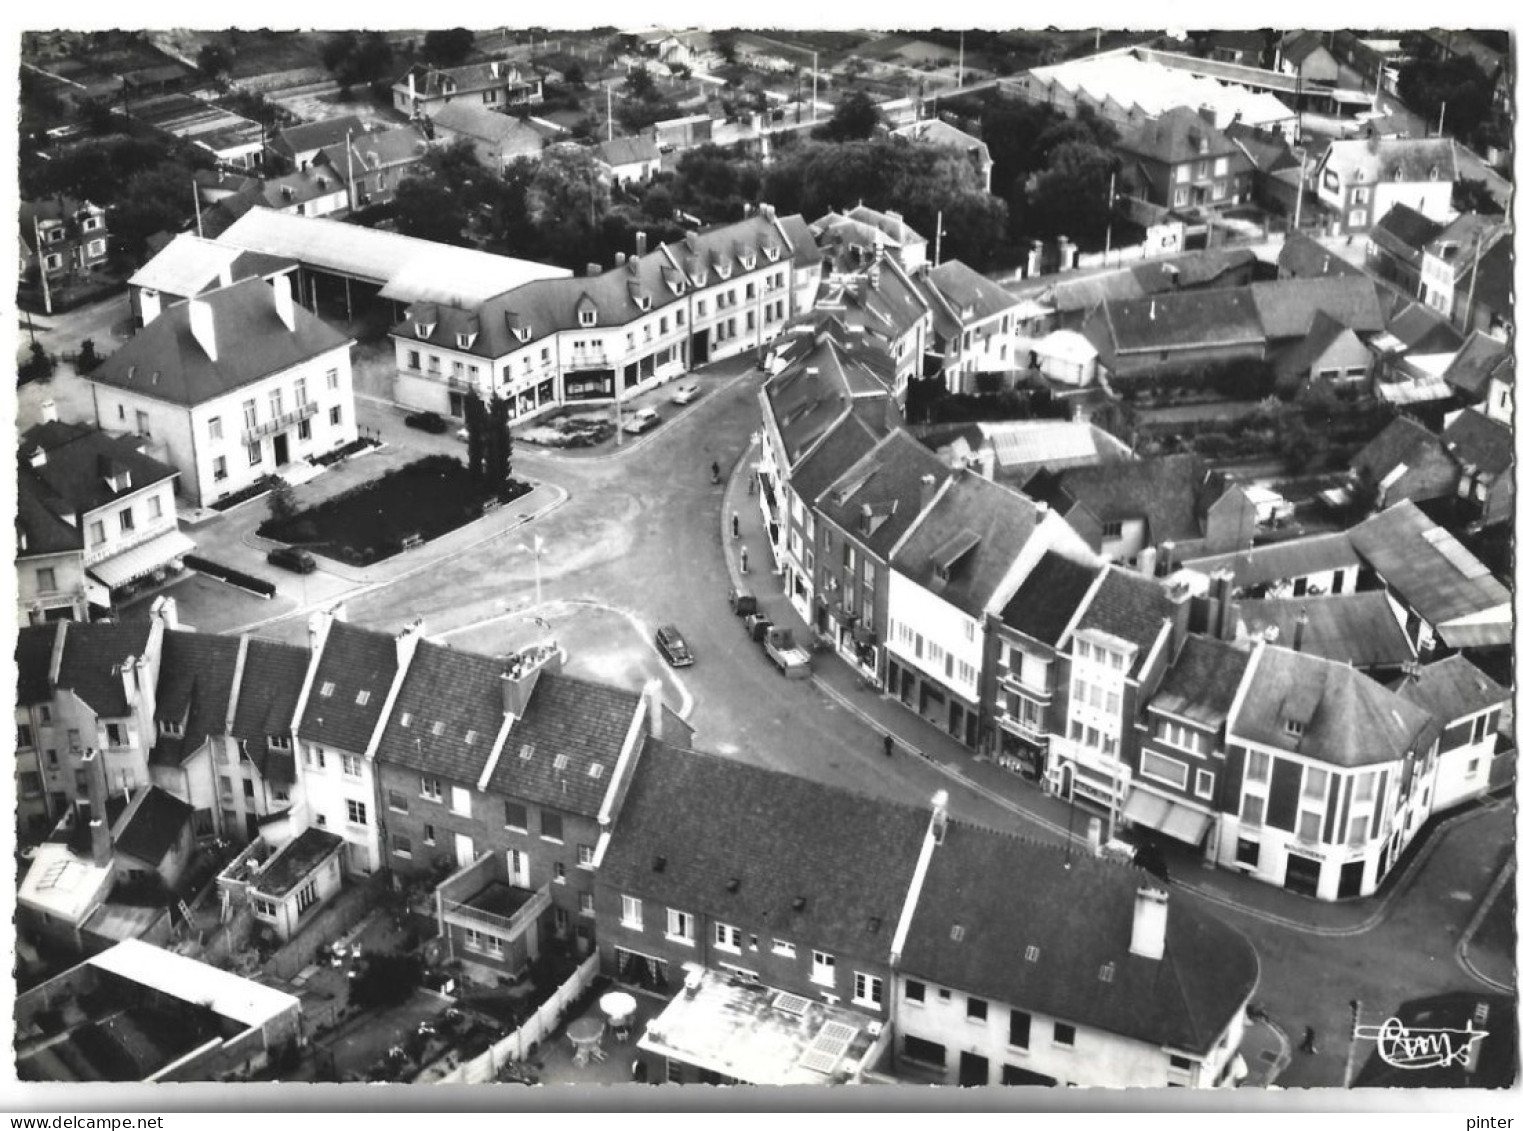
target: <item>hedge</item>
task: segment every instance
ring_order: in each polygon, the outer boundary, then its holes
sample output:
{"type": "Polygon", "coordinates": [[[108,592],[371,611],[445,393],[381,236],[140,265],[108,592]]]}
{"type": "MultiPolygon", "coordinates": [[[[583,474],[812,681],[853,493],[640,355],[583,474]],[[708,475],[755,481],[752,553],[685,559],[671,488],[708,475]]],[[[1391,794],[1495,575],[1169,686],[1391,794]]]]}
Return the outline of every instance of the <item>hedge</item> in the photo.
{"type": "Polygon", "coordinates": [[[267,598],[273,597],[276,592],[276,586],[267,580],[250,575],[236,569],[209,560],[196,555],[186,555],[183,562],[186,566],[199,572],[267,598]]]}

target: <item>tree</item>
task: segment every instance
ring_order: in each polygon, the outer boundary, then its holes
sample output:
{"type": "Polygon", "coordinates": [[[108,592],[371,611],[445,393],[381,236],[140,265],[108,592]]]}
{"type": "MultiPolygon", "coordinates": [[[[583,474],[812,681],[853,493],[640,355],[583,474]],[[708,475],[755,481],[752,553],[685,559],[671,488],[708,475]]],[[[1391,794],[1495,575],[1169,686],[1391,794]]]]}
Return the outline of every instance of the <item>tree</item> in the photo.
{"type": "Polygon", "coordinates": [[[479,485],[484,481],[485,438],[486,416],[485,407],[477,391],[473,388],[466,397],[464,406],[467,436],[467,469],[471,480],[479,485]]]}
{"type": "Polygon", "coordinates": [[[576,88],[585,88],[585,72],[580,62],[570,62],[563,71],[564,80],[567,85],[576,88]]]}
{"type": "Polygon", "coordinates": [[[398,184],[393,203],[396,226],[401,234],[442,243],[464,246],[469,243],[464,233],[469,221],[469,215],[459,195],[453,192],[434,175],[409,175],[398,184]]]}
{"type": "Polygon", "coordinates": [[[485,403],[476,390],[471,390],[466,399],[466,416],[469,474],[483,492],[504,498],[512,484],[513,440],[510,427],[509,400],[495,394],[485,403]]]}
{"type": "Polygon", "coordinates": [[[1431,123],[1436,123],[1442,113],[1445,132],[1464,140],[1485,121],[1492,105],[1493,83],[1474,59],[1461,53],[1443,59],[1418,58],[1403,64],[1398,78],[1397,91],[1399,98],[1410,108],[1431,123]]]}
{"type": "Polygon", "coordinates": [[[268,507],[271,523],[283,523],[293,518],[298,512],[298,507],[293,486],[282,477],[274,476],[268,499],[268,507]]]}
{"type": "Polygon", "coordinates": [[[1109,180],[1116,167],[1116,159],[1110,151],[1085,141],[1064,141],[1053,150],[1049,167],[1034,176],[1027,190],[1028,207],[1027,222],[1030,232],[1045,237],[1065,235],[1080,242],[1094,239],[1103,232],[1109,218],[1109,180]]]}
{"type": "Polygon", "coordinates": [[[1500,215],[1503,211],[1483,180],[1461,177],[1457,179],[1452,192],[1452,207],[1460,213],[1474,212],[1486,215],[1500,215]]]}
{"type": "Polygon", "coordinates": [[[864,140],[872,137],[882,121],[881,113],[869,95],[864,92],[857,91],[848,94],[838,103],[834,113],[829,121],[815,130],[813,135],[818,139],[828,141],[841,141],[864,140]]]}
{"type": "Polygon", "coordinates": [[[81,341],[76,362],[76,370],[81,375],[87,375],[95,370],[100,364],[102,359],[97,355],[92,338],[86,338],[81,341]]]}
{"type": "Polygon", "coordinates": [[[121,250],[136,263],[145,255],[148,238],[160,232],[177,232],[185,229],[193,217],[192,181],[193,169],[177,160],[171,160],[160,166],[135,173],[126,183],[116,201],[111,221],[112,233],[121,250]]]}
{"type": "Polygon", "coordinates": [[[650,100],[659,96],[655,80],[646,67],[642,66],[631,67],[622,85],[626,95],[644,100],[650,100]]]}
{"type": "Polygon", "coordinates": [[[366,955],[364,967],[349,984],[349,1001],[359,1008],[386,1008],[400,1004],[408,999],[422,982],[423,964],[421,956],[416,954],[407,955],[381,952],[366,955]]]}
{"type": "Polygon", "coordinates": [[[448,29],[428,31],[424,36],[422,54],[425,61],[441,67],[452,67],[463,63],[470,55],[474,45],[474,32],[465,28],[448,29]]]}
{"type": "Polygon", "coordinates": [[[32,341],[30,348],[30,357],[18,367],[19,384],[37,380],[47,380],[51,378],[56,368],[56,362],[37,341],[32,341]]]}
{"type": "Polygon", "coordinates": [[[320,49],[321,61],[339,83],[342,95],[346,96],[353,85],[374,83],[390,74],[393,59],[390,44],[382,33],[368,32],[361,36],[351,31],[344,31],[328,38],[320,49]]]}
{"type": "Polygon", "coordinates": [[[196,57],[198,69],[210,80],[214,81],[228,74],[231,64],[231,59],[226,49],[218,43],[207,43],[200,48],[196,57]]]}

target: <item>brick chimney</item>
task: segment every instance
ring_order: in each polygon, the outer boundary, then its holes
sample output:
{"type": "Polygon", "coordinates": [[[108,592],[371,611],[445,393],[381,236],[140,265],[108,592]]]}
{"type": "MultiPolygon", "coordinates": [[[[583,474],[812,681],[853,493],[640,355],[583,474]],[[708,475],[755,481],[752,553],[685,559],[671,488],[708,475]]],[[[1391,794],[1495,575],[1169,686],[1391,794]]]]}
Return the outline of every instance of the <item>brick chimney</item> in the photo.
{"type": "Polygon", "coordinates": [[[515,719],[523,718],[538,679],[544,671],[560,672],[564,655],[553,642],[531,648],[506,658],[504,671],[500,678],[504,713],[515,719]]]}
{"type": "Polygon", "coordinates": [[[1042,274],[1042,262],[1043,242],[1039,240],[1033,240],[1028,252],[1027,271],[1027,278],[1034,278],[1042,274]]]}
{"type": "Polygon", "coordinates": [[[947,828],[949,793],[944,790],[939,790],[933,796],[932,832],[936,843],[940,844],[944,843],[947,828]]]}
{"type": "Polygon", "coordinates": [[[928,473],[921,478],[920,505],[920,512],[924,513],[930,506],[935,496],[937,489],[936,478],[928,473]]]}
{"type": "Polygon", "coordinates": [[[288,275],[280,274],[271,279],[276,313],[288,331],[295,332],[296,323],[290,279],[288,275]]]}
{"type": "Polygon", "coordinates": [[[638,231],[635,235],[635,256],[642,257],[647,254],[648,239],[647,234],[643,231],[638,231]]]}
{"type": "Polygon", "coordinates": [[[107,780],[104,758],[100,751],[93,749],[87,751],[81,763],[85,771],[89,801],[89,822],[92,863],[99,868],[109,866],[113,858],[113,848],[107,816],[107,780]]]}
{"type": "Polygon", "coordinates": [[[1162,959],[1165,951],[1168,910],[1168,892],[1145,884],[1137,890],[1134,905],[1134,914],[1130,947],[1131,953],[1139,956],[1156,960],[1162,959]]]}
{"type": "Polygon", "coordinates": [[[1294,624],[1292,643],[1292,649],[1296,652],[1302,652],[1305,631],[1309,618],[1306,608],[1302,608],[1298,612],[1294,624]]]}
{"type": "Polygon", "coordinates": [[[53,399],[49,398],[41,402],[39,407],[40,421],[45,423],[52,422],[57,422],[58,418],[56,403],[53,399]]]}
{"type": "Polygon", "coordinates": [[[662,689],[663,685],[661,679],[650,679],[644,685],[642,696],[646,704],[647,731],[651,737],[659,740],[663,738],[664,708],[662,689]]]}
{"type": "Polygon", "coordinates": [[[186,302],[190,327],[193,337],[212,361],[218,361],[218,356],[215,335],[214,315],[211,306],[203,300],[193,298],[186,302]]]}

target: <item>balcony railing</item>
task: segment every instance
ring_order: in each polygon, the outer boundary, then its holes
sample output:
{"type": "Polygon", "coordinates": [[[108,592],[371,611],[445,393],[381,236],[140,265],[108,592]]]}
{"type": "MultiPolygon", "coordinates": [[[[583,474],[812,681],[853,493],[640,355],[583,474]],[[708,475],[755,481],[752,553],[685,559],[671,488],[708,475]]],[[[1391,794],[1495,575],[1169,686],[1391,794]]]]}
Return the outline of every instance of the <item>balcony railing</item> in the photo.
{"type": "Polygon", "coordinates": [[[568,368],[599,368],[606,367],[609,363],[606,349],[574,348],[566,361],[568,368]]]}
{"type": "Polygon", "coordinates": [[[1035,745],[1046,748],[1050,735],[1041,725],[1029,723],[1004,712],[1000,712],[995,717],[997,722],[1002,728],[1035,745]]]}
{"type": "Polygon", "coordinates": [[[529,896],[511,915],[505,916],[470,906],[467,902],[440,898],[441,917],[444,923],[462,927],[482,930],[511,942],[525,934],[551,904],[551,886],[547,883],[529,896]]]}
{"type": "Polygon", "coordinates": [[[290,411],[246,429],[244,433],[244,442],[249,443],[264,436],[283,431],[292,426],[315,415],[318,409],[316,402],[310,401],[290,411]]]}
{"type": "Polygon", "coordinates": [[[1007,670],[1001,670],[1000,675],[1001,684],[1009,690],[1018,692],[1028,697],[1039,700],[1043,703],[1050,703],[1052,696],[1052,690],[1050,685],[1040,686],[1034,685],[1024,681],[1007,670]]]}

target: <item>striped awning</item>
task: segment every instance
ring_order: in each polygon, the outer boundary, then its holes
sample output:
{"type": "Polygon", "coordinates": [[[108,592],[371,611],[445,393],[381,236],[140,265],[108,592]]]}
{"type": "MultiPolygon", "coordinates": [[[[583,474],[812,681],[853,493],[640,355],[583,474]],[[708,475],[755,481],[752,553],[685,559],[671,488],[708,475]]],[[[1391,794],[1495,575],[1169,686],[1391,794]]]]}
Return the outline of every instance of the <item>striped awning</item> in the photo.
{"type": "Polygon", "coordinates": [[[88,567],[88,573],[107,587],[114,589],[142,577],[195,550],[196,544],[179,530],[173,530],[88,567]]]}
{"type": "Polygon", "coordinates": [[[1122,810],[1123,819],[1146,826],[1173,838],[1195,846],[1200,846],[1210,822],[1210,815],[1141,789],[1134,789],[1122,810]]]}

